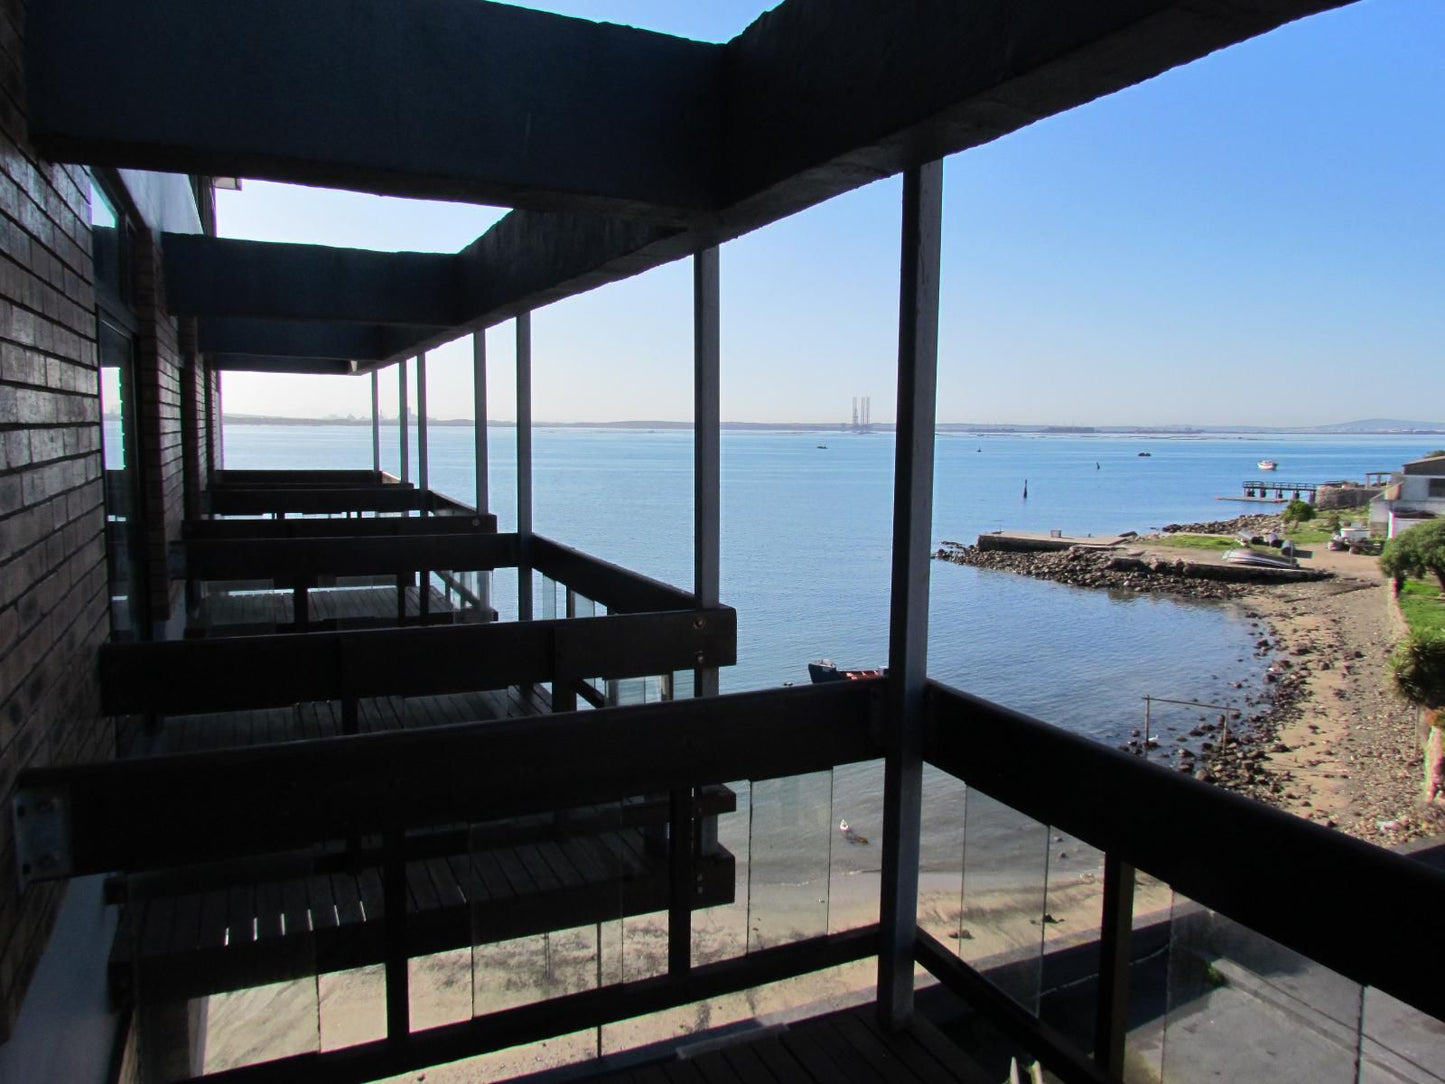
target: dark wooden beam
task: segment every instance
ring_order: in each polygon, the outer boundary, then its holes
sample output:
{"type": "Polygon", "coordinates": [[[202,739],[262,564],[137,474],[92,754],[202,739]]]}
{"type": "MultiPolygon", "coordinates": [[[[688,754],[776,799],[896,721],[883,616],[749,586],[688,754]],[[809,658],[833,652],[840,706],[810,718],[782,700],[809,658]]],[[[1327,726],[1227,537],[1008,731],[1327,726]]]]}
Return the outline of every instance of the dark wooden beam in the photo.
{"type": "Polygon", "coordinates": [[[376,696],[412,696],[471,691],[562,679],[639,677],[692,668],[699,657],[708,665],[732,665],[736,656],[736,616],[730,608],[702,611],[610,615],[579,619],[206,638],[159,642],[114,642],[103,645],[99,655],[103,708],[107,714],[150,713],[163,715],[239,710],[323,700],[343,700],[376,696]]]}
{"type": "MultiPolygon", "coordinates": [[[[301,579],[324,575],[355,576],[434,570],[475,571],[514,566],[517,558],[517,535],[468,532],[424,535],[300,537],[192,538],[184,543],[186,578],[206,580],[301,579]]],[[[432,517],[417,522],[432,523],[432,517]]]]}
{"type": "Polygon", "coordinates": [[[202,1079],[210,1084],[280,1084],[303,1079],[311,1084],[354,1084],[404,1074],[483,1053],[642,1016],[864,959],[876,953],[877,927],[870,927],[750,952],[745,956],[696,967],[681,976],[667,975],[565,995],[452,1024],[413,1032],[405,1043],[389,1043],[383,1040],[330,1051],[302,1054],[209,1074],[202,1079]]]}
{"type": "Polygon", "coordinates": [[[457,256],[449,253],[386,252],[302,244],[285,244],[166,233],[162,245],[169,311],[175,315],[336,321],[378,325],[453,325],[464,321],[456,293],[457,256]]]}
{"type": "Polygon", "coordinates": [[[674,218],[715,205],[723,103],[723,47],[618,26],[473,0],[262,0],[213,8],[183,0],[145,0],[98,6],[85,0],[53,0],[38,7],[26,24],[30,138],[46,158],[195,174],[251,177],[401,195],[511,206],[583,206],[592,211],[671,208],[674,218]]]}
{"type": "MultiPolygon", "coordinates": [[[[25,877],[67,876],[110,871],[134,872],[296,849],[324,840],[396,829],[479,822],[713,783],[804,774],[877,757],[881,751],[873,735],[881,713],[884,680],[841,682],[621,708],[180,755],[27,770],[18,778],[18,817],[58,816],[67,853],[25,870],[25,877]]],[[[402,655],[382,651],[366,662],[373,668],[398,659],[421,660],[421,651],[402,655]]],[[[385,641],[392,633],[362,633],[385,641]]],[[[464,658],[485,659],[474,648],[464,658]]]]}
{"type": "Polygon", "coordinates": [[[197,349],[207,354],[232,354],[258,356],[321,358],[375,362],[405,353],[412,343],[423,337],[438,337],[441,342],[451,337],[443,327],[403,327],[321,320],[281,320],[241,317],[203,316],[197,318],[197,349]]]}
{"type": "Polygon", "coordinates": [[[207,361],[211,369],[225,371],[264,372],[318,375],[351,375],[354,371],[353,361],[334,358],[293,357],[250,354],[222,353],[208,355],[207,361]]]}
{"type": "Polygon", "coordinates": [[[626,613],[699,608],[694,596],[685,591],[600,559],[534,533],[531,537],[531,555],[533,566],[538,572],[566,585],[581,595],[606,606],[612,613],[626,613]]]}

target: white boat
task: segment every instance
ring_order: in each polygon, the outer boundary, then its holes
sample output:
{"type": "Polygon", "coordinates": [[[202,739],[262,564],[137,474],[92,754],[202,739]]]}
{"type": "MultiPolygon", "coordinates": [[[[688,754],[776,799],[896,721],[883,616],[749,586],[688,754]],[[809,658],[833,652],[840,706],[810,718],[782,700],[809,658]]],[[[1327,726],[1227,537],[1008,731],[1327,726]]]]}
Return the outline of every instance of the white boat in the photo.
{"type": "Polygon", "coordinates": [[[1272,471],[1277,469],[1278,463],[1271,459],[1264,459],[1257,462],[1257,468],[1266,471],[1272,471]]]}
{"type": "Polygon", "coordinates": [[[1239,548],[1225,551],[1221,556],[1224,561],[1233,564],[1247,565],[1267,568],[1286,569],[1299,568],[1298,561],[1292,557],[1279,553],[1271,553],[1249,548],[1239,548]]]}

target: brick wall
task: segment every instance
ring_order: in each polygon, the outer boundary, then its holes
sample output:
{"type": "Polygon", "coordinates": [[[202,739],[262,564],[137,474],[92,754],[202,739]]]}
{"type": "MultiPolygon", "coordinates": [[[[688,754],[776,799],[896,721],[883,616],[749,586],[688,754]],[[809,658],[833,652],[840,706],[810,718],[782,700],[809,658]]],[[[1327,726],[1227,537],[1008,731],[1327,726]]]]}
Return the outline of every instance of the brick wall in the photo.
{"type": "MultiPolygon", "coordinates": [[[[0,0],[0,809],[8,810],[17,772],[26,765],[86,760],[110,755],[113,742],[98,709],[94,653],[108,631],[97,361],[89,234],[89,178],[84,169],[39,162],[27,145],[20,46],[24,7],[20,0],[0,0]]],[[[62,889],[54,884],[20,891],[9,816],[0,816],[0,1039],[6,1036],[45,943],[62,889]]]]}
{"type": "Polygon", "coordinates": [[[136,231],[134,251],[134,305],[139,319],[136,358],[142,469],[142,516],[145,528],[151,620],[161,624],[180,611],[181,582],[169,579],[168,545],[180,537],[185,505],[184,449],[181,418],[182,388],[178,321],[166,314],[161,252],[151,232],[143,228],[136,231]]]}

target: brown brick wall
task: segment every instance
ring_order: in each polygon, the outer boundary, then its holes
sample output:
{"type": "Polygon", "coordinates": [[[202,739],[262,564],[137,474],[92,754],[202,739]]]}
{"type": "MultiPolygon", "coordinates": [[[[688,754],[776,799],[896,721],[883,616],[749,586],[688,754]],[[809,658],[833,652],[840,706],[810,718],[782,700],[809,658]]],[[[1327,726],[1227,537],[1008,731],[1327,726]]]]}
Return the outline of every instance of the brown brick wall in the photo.
{"type": "MultiPolygon", "coordinates": [[[[29,765],[87,760],[110,755],[113,742],[99,714],[94,652],[108,631],[98,384],[89,231],[89,177],[83,169],[40,162],[27,146],[20,47],[24,8],[17,0],[0,0],[0,809],[8,810],[17,772],[29,765]]],[[[62,889],[57,884],[19,890],[9,816],[0,817],[0,1038],[6,1036],[45,943],[62,889]]]]}
{"type": "Polygon", "coordinates": [[[142,468],[142,513],[146,528],[146,553],[152,622],[163,623],[180,609],[181,582],[169,579],[168,546],[180,537],[185,507],[184,447],[181,422],[182,380],[178,322],[166,313],[160,247],[150,232],[142,228],[136,232],[134,267],[134,304],[139,320],[136,357],[142,468]]]}

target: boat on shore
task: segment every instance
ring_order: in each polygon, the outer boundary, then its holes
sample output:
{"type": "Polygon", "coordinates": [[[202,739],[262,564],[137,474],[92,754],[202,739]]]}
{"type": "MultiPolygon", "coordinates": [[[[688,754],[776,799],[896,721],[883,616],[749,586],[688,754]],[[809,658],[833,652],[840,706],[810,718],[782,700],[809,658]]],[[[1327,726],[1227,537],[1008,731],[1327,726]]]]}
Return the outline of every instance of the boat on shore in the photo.
{"type": "Polygon", "coordinates": [[[826,658],[811,662],[807,665],[812,683],[821,683],[844,680],[859,680],[887,676],[887,667],[873,668],[847,669],[837,667],[833,660],[826,658]]]}
{"type": "Polygon", "coordinates": [[[1264,459],[1257,462],[1257,469],[1265,471],[1273,471],[1277,469],[1278,463],[1271,459],[1264,459]]]}
{"type": "Polygon", "coordinates": [[[1281,569],[1295,569],[1299,567],[1299,563],[1294,557],[1281,553],[1268,552],[1252,548],[1238,548],[1225,551],[1221,556],[1224,561],[1232,564],[1281,569]]]}

